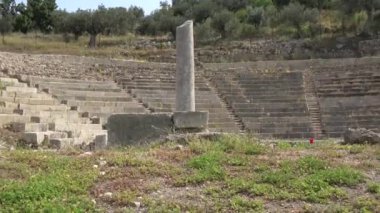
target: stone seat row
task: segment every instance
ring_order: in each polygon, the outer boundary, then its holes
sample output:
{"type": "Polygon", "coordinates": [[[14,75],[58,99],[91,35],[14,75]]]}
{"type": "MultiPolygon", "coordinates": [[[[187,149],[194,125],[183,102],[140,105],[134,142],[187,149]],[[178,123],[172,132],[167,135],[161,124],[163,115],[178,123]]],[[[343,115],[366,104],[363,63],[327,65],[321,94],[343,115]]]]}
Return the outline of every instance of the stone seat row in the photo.
{"type": "Polygon", "coordinates": [[[27,87],[25,83],[19,83],[17,79],[9,78],[1,78],[0,83],[7,85],[2,91],[0,99],[7,99],[3,103],[0,108],[8,110],[1,110],[1,125],[8,125],[11,130],[22,133],[24,140],[31,143],[40,144],[45,141],[56,148],[60,148],[69,145],[77,145],[95,143],[107,144],[107,132],[102,130],[102,126],[88,118],[82,117],[79,112],[70,110],[68,106],[61,104],[50,95],[38,92],[36,88],[27,87]],[[8,99],[10,94],[16,97],[12,100],[8,99]]]}

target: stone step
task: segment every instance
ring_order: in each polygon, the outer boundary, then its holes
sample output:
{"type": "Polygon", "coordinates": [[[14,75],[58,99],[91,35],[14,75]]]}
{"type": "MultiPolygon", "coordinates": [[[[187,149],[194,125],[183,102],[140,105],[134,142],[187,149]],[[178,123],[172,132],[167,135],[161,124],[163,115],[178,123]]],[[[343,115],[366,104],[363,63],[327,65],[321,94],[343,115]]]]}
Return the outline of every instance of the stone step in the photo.
{"type": "Polygon", "coordinates": [[[78,116],[74,117],[66,117],[52,116],[50,117],[31,117],[31,122],[38,123],[69,123],[88,124],[92,124],[92,122],[89,118],[79,117],[78,116]]]}
{"type": "Polygon", "coordinates": [[[10,102],[23,104],[34,105],[54,105],[59,104],[59,101],[58,101],[54,99],[47,99],[29,98],[22,98],[4,97],[0,97],[0,101],[10,102]]]}
{"type": "Polygon", "coordinates": [[[55,131],[59,131],[74,132],[91,131],[98,131],[103,130],[102,127],[102,125],[98,124],[81,124],[75,123],[61,122],[57,122],[52,124],[51,123],[50,130],[55,131]]]}
{"type": "Polygon", "coordinates": [[[280,113],[285,112],[283,113],[290,112],[308,112],[308,110],[306,106],[298,106],[300,107],[282,108],[260,108],[242,109],[238,109],[234,110],[234,112],[239,113],[275,113],[279,112],[280,113]]]}
{"type": "Polygon", "coordinates": [[[274,104],[270,103],[235,103],[231,106],[235,109],[245,109],[266,108],[270,109],[285,108],[294,108],[302,106],[304,106],[305,102],[301,102],[301,104],[299,103],[278,103],[274,104]]]}
{"type": "Polygon", "coordinates": [[[13,82],[3,81],[0,80],[0,84],[3,88],[6,87],[10,86],[11,87],[20,87],[24,88],[28,86],[27,85],[26,83],[13,82]]]}
{"type": "Polygon", "coordinates": [[[76,111],[67,110],[63,111],[46,111],[38,109],[21,109],[19,110],[14,110],[14,113],[16,113],[20,115],[30,116],[45,117],[49,117],[54,116],[64,118],[71,116],[69,117],[74,117],[78,115],[78,112],[76,111]]]}
{"type": "Polygon", "coordinates": [[[0,105],[0,114],[14,114],[15,113],[14,110],[15,109],[2,107],[0,105]]]}
{"type": "Polygon", "coordinates": [[[41,105],[33,104],[35,105],[27,104],[21,104],[9,102],[1,102],[6,106],[4,107],[16,109],[29,110],[29,109],[33,110],[48,111],[67,111],[68,109],[69,108],[65,105],[41,105]]]}
{"type": "Polygon", "coordinates": [[[102,96],[123,97],[128,97],[128,94],[123,92],[112,92],[94,91],[76,90],[58,89],[57,89],[52,88],[47,91],[49,94],[58,95],[63,95],[82,96],[88,96],[93,97],[93,96],[97,97],[102,96]]]}
{"type": "Polygon", "coordinates": [[[19,87],[10,86],[6,87],[5,91],[10,92],[14,92],[18,93],[18,92],[22,93],[26,93],[35,94],[37,93],[37,88],[23,87],[19,87]]]}
{"type": "Polygon", "coordinates": [[[62,104],[65,104],[69,106],[89,107],[95,106],[104,107],[134,107],[139,104],[132,102],[117,102],[109,101],[105,102],[101,101],[83,101],[70,100],[66,101],[63,101],[62,104]]]}
{"type": "Polygon", "coordinates": [[[43,93],[31,93],[15,92],[1,91],[1,97],[9,97],[13,98],[17,97],[18,98],[28,98],[45,99],[51,99],[52,97],[53,96],[43,93]]]}
{"type": "Polygon", "coordinates": [[[86,101],[101,101],[105,102],[109,101],[116,102],[130,102],[133,100],[132,98],[125,95],[123,96],[89,96],[71,95],[60,95],[56,94],[52,96],[60,100],[67,100],[86,101]]]}
{"type": "Polygon", "coordinates": [[[0,128],[1,128],[5,125],[9,124],[14,123],[30,122],[31,118],[30,116],[25,116],[14,114],[0,114],[0,128]]]}
{"type": "Polygon", "coordinates": [[[45,141],[49,142],[50,139],[57,139],[64,138],[68,138],[68,133],[66,132],[60,132],[48,131],[46,132],[26,132],[22,134],[22,138],[28,143],[36,144],[40,145],[41,144],[45,141]]]}
{"type": "Polygon", "coordinates": [[[12,78],[0,77],[0,82],[5,83],[15,83],[13,84],[19,83],[18,79],[14,78],[12,78]]]}
{"type": "Polygon", "coordinates": [[[298,117],[291,116],[287,117],[261,117],[257,118],[253,117],[243,117],[242,120],[245,124],[247,121],[247,123],[251,122],[252,123],[294,123],[292,124],[299,123],[308,123],[310,119],[310,118],[305,116],[303,117],[298,117]]]}
{"type": "Polygon", "coordinates": [[[134,105],[136,106],[126,107],[115,107],[89,106],[82,106],[77,108],[77,111],[82,112],[91,112],[108,113],[112,114],[113,113],[143,113],[145,112],[145,108],[137,104],[134,105]]]}
{"type": "Polygon", "coordinates": [[[120,89],[117,85],[116,83],[112,82],[107,83],[101,82],[89,82],[91,83],[85,82],[80,83],[72,82],[62,82],[44,81],[40,81],[38,82],[34,82],[36,86],[44,88],[50,88],[71,89],[76,90],[86,89],[90,90],[103,89],[120,89]]]}
{"type": "Polygon", "coordinates": [[[42,82],[48,82],[67,83],[75,83],[92,84],[96,85],[97,84],[115,84],[114,82],[110,81],[93,81],[76,79],[58,78],[46,78],[35,76],[29,76],[23,75],[25,76],[21,76],[22,81],[30,81],[35,83],[42,82]]]}
{"type": "Polygon", "coordinates": [[[47,123],[12,123],[11,126],[12,131],[17,132],[44,132],[49,131],[49,124],[47,123]]]}

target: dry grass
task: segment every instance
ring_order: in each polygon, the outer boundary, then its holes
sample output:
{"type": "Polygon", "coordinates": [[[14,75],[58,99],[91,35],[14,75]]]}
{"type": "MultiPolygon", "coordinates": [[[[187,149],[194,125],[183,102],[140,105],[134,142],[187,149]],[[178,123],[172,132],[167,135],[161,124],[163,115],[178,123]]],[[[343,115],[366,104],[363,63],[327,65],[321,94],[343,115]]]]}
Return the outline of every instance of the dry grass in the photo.
{"type": "Polygon", "coordinates": [[[87,47],[89,36],[81,36],[77,42],[73,38],[67,43],[62,35],[53,35],[33,34],[33,33],[25,35],[23,34],[15,33],[5,36],[5,44],[0,42],[0,51],[19,52],[25,53],[48,54],[56,54],[71,55],[100,57],[111,58],[120,58],[137,59],[142,58],[148,54],[146,50],[138,50],[130,51],[130,44],[136,39],[133,35],[119,36],[98,36],[98,48],[94,49],[90,49],[87,47]]]}

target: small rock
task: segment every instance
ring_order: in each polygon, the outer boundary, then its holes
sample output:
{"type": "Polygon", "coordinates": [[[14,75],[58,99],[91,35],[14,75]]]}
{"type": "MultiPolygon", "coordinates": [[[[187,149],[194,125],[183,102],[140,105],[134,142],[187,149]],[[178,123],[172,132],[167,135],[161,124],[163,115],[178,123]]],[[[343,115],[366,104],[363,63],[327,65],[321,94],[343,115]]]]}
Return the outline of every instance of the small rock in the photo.
{"type": "Polygon", "coordinates": [[[176,145],[175,150],[183,151],[184,150],[184,146],[180,145],[176,145]]]}
{"type": "Polygon", "coordinates": [[[111,198],[112,198],[113,194],[114,193],[109,192],[105,192],[107,193],[104,193],[104,197],[111,198]]]}
{"type": "Polygon", "coordinates": [[[91,152],[85,152],[79,155],[79,157],[82,157],[91,156],[94,154],[91,152]]]}
{"type": "Polygon", "coordinates": [[[134,202],[134,203],[136,207],[136,208],[140,208],[141,207],[141,203],[139,202],[134,202]]]}
{"type": "Polygon", "coordinates": [[[101,166],[104,166],[108,163],[106,161],[102,160],[99,162],[100,167],[101,166]]]}
{"type": "Polygon", "coordinates": [[[16,150],[15,149],[15,147],[14,146],[10,146],[9,150],[12,151],[16,150]]]}
{"type": "Polygon", "coordinates": [[[96,204],[97,203],[95,199],[92,199],[92,202],[95,206],[96,204]]]}
{"type": "Polygon", "coordinates": [[[99,173],[101,174],[99,175],[103,176],[107,173],[103,171],[99,173]]]}
{"type": "Polygon", "coordinates": [[[98,165],[93,165],[93,168],[97,169],[98,167],[98,165]]]}

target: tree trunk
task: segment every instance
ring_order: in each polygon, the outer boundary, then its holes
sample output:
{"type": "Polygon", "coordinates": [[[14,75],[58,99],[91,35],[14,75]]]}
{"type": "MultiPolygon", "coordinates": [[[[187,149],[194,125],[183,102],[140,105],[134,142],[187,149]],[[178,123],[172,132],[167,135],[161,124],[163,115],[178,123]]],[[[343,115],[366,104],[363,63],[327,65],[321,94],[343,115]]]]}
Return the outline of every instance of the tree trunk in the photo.
{"type": "Polygon", "coordinates": [[[5,35],[6,34],[2,33],[2,44],[5,45],[5,35]]]}
{"type": "Polygon", "coordinates": [[[90,37],[89,46],[88,44],[89,48],[96,48],[96,39],[97,35],[95,34],[91,34],[90,37]]]}

